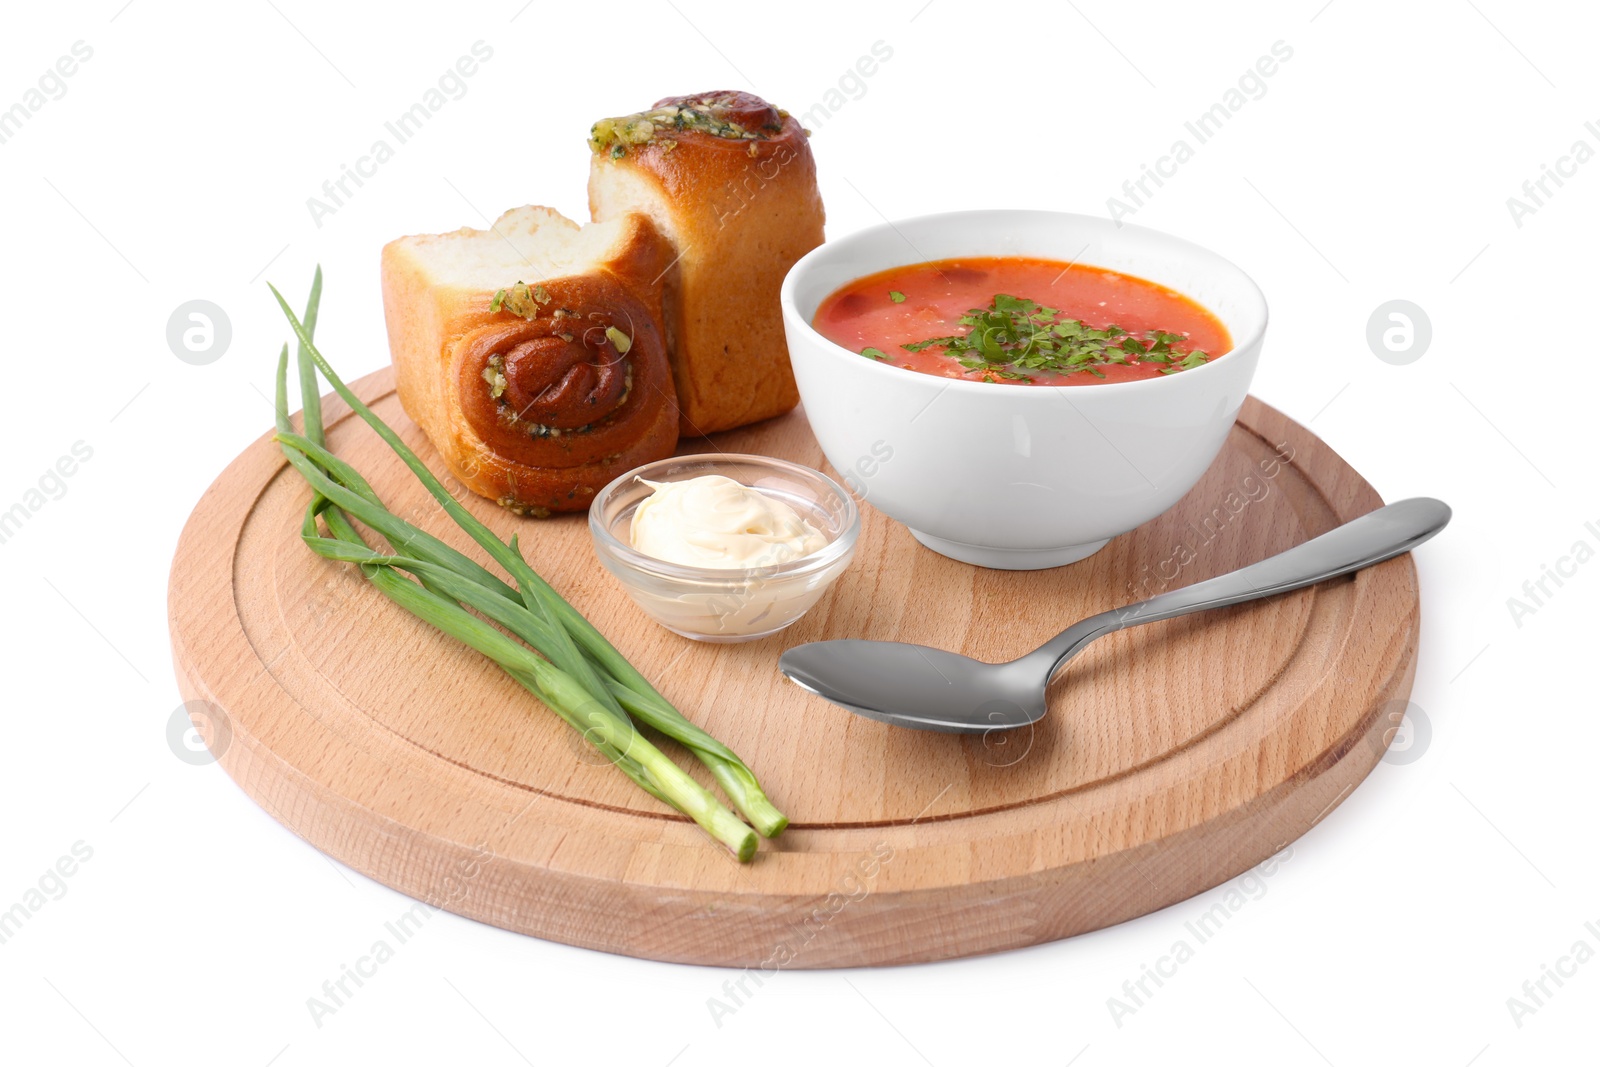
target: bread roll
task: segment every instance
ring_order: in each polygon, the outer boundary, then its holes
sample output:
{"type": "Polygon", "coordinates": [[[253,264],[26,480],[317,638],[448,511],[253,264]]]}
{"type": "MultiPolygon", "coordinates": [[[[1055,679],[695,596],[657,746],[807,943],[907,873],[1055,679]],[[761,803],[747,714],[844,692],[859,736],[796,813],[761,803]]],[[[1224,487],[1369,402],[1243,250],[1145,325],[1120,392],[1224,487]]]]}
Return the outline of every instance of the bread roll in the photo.
{"type": "Polygon", "coordinates": [[[400,399],[408,415],[424,430],[454,475],[471,490],[523,514],[586,510],[596,490],[634,466],[673,454],[679,419],[660,320],[661,278],[675,252],[646,216],[626,213],[582,228],[548,207],[523,207],[504,214],[490,229],[400,238],[382,250],[382,280],[385,314],[400,399]]]}
{"type": "Polygon", "coordinates": [[[595,220],[612,220],[634,210],[648,215],[676,247],[677,260],[665,279],[665,324],[685,434],[701,435],[740,426],[786,412],[799,401],[789,364],[779,305],[779,287],[791,264],[823,241],[824,214],[806,133],[794,118],[748,93],[723,91],[662,99],[650,112],[597,122],[591,132],[590,212],[595,220]]]}

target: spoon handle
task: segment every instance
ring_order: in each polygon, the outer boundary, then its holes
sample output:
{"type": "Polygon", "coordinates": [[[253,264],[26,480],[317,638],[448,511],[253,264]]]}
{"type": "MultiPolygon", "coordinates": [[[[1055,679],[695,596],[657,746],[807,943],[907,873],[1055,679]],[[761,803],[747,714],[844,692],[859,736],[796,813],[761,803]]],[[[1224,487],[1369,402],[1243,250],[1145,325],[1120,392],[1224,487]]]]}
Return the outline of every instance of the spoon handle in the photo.
{"type": "Polygon", "coordinates": [[[1104,613],[1069,628],[1034,654],[1052,660],[1051,676],[1093,638],[1128,627],[1276,595],[1346,574],[1403,554],[1440,531],[1451,518],[1451,509],[1439,500],[1424,497],[1404,500],[1382,507],[1290,549],[1240,569],[1104,613]]]}

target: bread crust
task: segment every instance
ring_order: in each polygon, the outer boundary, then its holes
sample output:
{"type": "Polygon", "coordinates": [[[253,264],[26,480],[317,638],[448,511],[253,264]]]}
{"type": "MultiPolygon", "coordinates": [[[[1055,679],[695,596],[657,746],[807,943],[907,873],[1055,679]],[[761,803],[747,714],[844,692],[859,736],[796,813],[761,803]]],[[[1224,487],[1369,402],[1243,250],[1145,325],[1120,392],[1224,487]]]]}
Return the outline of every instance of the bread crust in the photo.
{"type": "Polygon", "coordinates": [[[678,258],[667,273],[664,316],[685,435],[702,435],[740,426],[789,411],[799,399],[789,362],[779,303],[781,281],[794,262],[823,241],[824,212],[807,135],[796,120],[749,93],[715,92],[663,99],[655,107],[686,105],[707,111],[755,135],[734,137],[658,124],[648,143],[599,146],[592,156],[589,192],[591,215],[599,222],[629,211],[646,212],[675,244],[678,258]]]}
{"type": "Polygon", "coordinates": [[[435,237],[402,238],[386,245],[382,254],[382,284],[386,321],[402,407],[431,440],[453,475],[471,490],[518,512],[537,515],[585,510],[598,489],[635,466],[671,455],[677,442],[678,412],[661,323],[661,277],[674,252],[647,217],[633,216],[603,261],[578,274],[538,280],[544,301],[527,301],[528,319],[507,309],[492,311],[493,290],[442,284],[431,276],[418,243],[478,234],[469,229],[435,237]]]}

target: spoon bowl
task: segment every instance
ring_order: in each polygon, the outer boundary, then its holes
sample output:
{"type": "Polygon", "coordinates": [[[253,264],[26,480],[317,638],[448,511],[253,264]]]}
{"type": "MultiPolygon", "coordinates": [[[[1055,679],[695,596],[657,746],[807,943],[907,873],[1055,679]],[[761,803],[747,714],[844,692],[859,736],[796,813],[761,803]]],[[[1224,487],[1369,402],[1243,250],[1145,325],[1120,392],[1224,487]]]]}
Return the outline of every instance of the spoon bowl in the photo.
{"type": "Polygon", "coordinates": [[[807,644],[786,652],[781,661],[782,672],[802,687],[865,717],[892,724],[933,731],[981,733],[1026,725],[1042,718],[1046,711],[1045,692],[1031,670],[1019,669],[1020,663],[987,664],[956,653],[913,644],[859,640],[844,640],[807,644]]]}

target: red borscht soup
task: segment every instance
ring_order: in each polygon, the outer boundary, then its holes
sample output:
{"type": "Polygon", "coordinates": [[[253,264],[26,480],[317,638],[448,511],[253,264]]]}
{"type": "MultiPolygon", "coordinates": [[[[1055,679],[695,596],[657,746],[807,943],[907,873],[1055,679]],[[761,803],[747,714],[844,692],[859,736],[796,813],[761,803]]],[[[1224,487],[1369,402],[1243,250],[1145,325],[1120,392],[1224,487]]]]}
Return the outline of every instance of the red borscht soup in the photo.
{"type": "Polygon", "coordinates": [[[824,299],[812,325],[827,339],[869,358],[921,373],[1001,384],[1064,386],[1152,379],[1185,371],[1231,350],[1230,333],[1216,317],[1194,301],[1157,283],[1103,268],[1027,257],[970,257],[902,266],[855,280],[824,299]]]}

